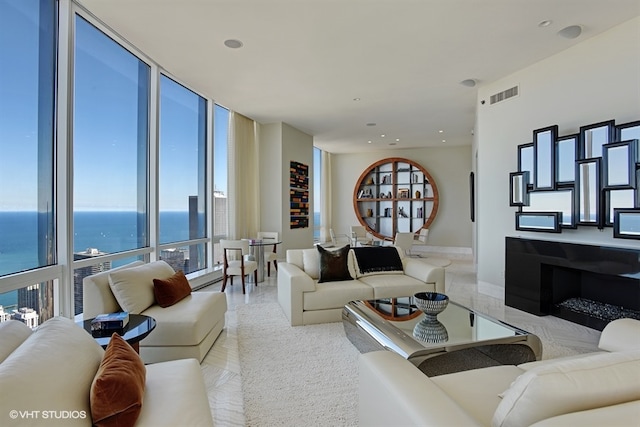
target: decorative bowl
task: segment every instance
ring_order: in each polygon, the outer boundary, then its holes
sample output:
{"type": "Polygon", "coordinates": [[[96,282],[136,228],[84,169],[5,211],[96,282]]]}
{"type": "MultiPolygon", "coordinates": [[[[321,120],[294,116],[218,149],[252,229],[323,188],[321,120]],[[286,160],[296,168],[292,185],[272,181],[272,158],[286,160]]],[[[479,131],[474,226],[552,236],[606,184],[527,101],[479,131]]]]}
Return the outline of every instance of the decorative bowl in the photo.
{"type": "Polygon", "coordinates": [[[414,300],[416,307],[425,313],[426,315],[435,316],[442,312],[447,306],[449,301],[449,297],[444,294],[433,292],[419,292],[414,295],[414,300]]]}

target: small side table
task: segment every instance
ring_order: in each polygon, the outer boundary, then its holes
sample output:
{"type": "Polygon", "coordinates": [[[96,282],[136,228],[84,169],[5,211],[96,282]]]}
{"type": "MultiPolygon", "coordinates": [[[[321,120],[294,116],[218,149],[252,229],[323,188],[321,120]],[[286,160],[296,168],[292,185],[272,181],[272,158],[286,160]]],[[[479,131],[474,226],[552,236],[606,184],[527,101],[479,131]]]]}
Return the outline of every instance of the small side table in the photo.
{"type": "Polygon", "coordinates": [[[156,323],[155,319],[149,316],[136,314],[130,314],[128,323],[126,327],[122,329],[103,331],[91,331],[91,322],[93,318],[77,322],[78,326],[82,327],[104,348],[106,348],[113,333],[116,332],[120,335],[132,346],[135,351],[139,353],[139,342],[147,336],[156,327],[156,323]]]}

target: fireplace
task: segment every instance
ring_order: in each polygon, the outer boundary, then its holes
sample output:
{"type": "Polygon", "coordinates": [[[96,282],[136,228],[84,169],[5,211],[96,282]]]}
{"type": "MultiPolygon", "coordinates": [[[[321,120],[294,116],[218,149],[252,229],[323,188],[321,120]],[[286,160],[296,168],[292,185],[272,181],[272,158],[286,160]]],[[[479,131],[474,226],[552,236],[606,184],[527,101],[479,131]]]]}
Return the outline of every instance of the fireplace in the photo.
{"type": "Polygon", "coordinates": [[[621,248],[507,237],[506,242],[505,304],[536,315],[552,315],[596,329],[602,330],[609,321],[622,317],[640,318],[640,249],[621,248]]]}

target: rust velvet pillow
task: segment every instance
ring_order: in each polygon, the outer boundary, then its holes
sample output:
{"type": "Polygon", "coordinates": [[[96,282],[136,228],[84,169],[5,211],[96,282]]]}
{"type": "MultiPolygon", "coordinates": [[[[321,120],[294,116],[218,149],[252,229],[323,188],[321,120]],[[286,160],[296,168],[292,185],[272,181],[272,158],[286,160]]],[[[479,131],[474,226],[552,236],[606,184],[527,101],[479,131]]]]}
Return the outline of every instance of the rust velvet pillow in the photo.
{"type": "Polygon", "coordinates": [[[174,275],[166,279],[153,279],[154,287],[154,293],[157,304],[164,308],[174,304],[191,294],[191,288],[187,279],[182,270],[178,270],[174,275]]]}
{"type": "Polygon", "coordinates": [[[94,426],[100,427],[133,425],[141,412],[145,389],[146,375],[146,369],[140,357],[132,347],[118,334],[114,332],[106,349],[102,361],[91,386],[90,397],[91,414],[94,426]]]}

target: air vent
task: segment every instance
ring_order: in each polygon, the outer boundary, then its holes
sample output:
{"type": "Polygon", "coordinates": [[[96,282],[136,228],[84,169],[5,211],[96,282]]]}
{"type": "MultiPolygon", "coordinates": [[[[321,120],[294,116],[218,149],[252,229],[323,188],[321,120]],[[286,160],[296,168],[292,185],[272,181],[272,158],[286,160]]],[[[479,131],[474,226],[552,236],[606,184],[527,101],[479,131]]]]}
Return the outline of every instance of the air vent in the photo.
{"type": "Polygon", "coordinates": [[[519,94],[519,87],[517,86],[513,86],[515,87],[510,88],[490,96],[490,105],[497,103],[516,96],[519,94]]]}

